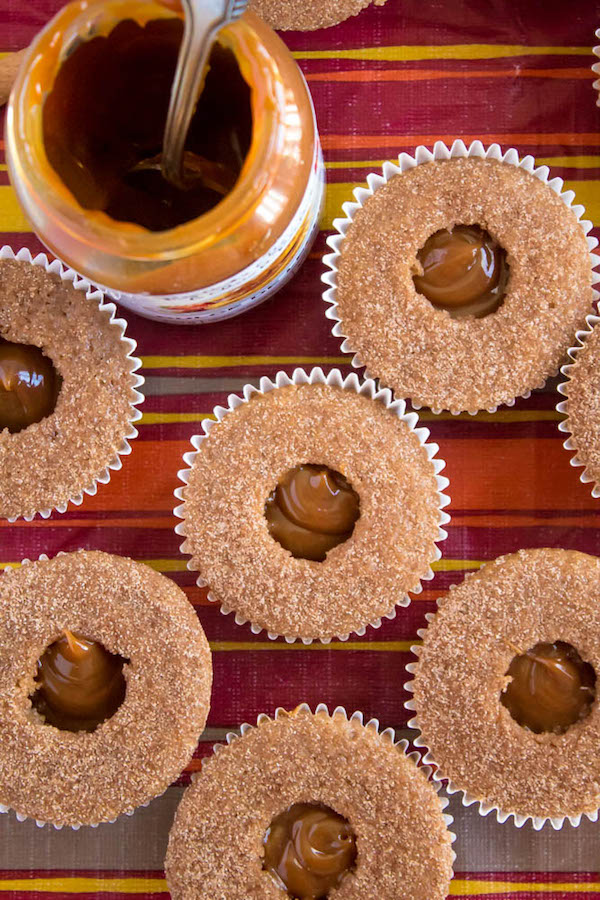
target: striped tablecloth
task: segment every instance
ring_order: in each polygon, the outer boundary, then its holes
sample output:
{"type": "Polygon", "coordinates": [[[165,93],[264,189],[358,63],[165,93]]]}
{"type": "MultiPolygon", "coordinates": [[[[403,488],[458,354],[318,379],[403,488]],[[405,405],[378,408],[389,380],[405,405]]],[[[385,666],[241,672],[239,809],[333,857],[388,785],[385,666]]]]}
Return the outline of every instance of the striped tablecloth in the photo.
{"type": "MultiPolygon", "coordinates": [[[[328,171],[329,186],[321,233],[301,273],[279,296],[238,320],[205,328],[164,327],[125,314],[144,361],[146,402],[139,437],[121,471],[82,506],[50,520],[0,526],[0,565],[63,550],[96,548],[140,559],[179,583],[197,609],[214,653],[215,685],[208,728],[187,771],[165,796],[131,818],[94,830],[58,832],[0,816],[0,892],[10,899],[74,894],[106,896],[165,894],[162,866],[168,830],[184,784],[225,732],[279,705],[291,707],[302,701],[358,708],[405,733],[404,683],[410,643],[440,594],[483,561],[525,546],[568,547],[596,554],[600,549],[600,507],[569,463],[557,425],[555,382],[509,409],[476,417],[421,414],[447,463],[453,519],[433,583],[392,621],[344,644],[294,646],[265,640],[208,605],[179,553],[172,509],[180,459],[203,417],[245,383],[297,365],[348,366],[324,316],[319,279],[327,229],[354,185],[396,152],[440,139],[496,141],[534,155],[573,187],[595,225],[600,226],[600,118],[590,72],[595,29],[600,23],[599,0],[391,0],[336,28],[311,34],[290,34],[285,37],[307,77],[314,96],[328,171]]],[[[590,897],[600,894],[600,824],[555,832],[501,826],[453,802],[458,858],[452,896],[493,898],[590,897]]],[[[58,0],[0,0],[0,50],[20,49],[59,6],[58,0]]],[[[41,249],[18,208],[4,165],[0,165],[0,243],[41,249]]]]}

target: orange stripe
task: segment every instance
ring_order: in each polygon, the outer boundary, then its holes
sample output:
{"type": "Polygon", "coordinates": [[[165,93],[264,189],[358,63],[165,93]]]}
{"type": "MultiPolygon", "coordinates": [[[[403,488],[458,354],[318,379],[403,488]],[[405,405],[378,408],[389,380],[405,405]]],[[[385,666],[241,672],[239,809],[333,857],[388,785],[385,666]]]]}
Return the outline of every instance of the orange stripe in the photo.
{"type": "Polygon", "coordinates": [[[527,133],[479,134],[427,134],[403,135],[385,134],[367,135],[329,134],[320,135],[324,150],[387,147],[413,147],[420,144],[431,146],[438,140],[450,144],[456,139],[461,139],[467,144],[475,140],[481,140],[485,145],[495,142],[506,145],[541,145],[586,146],[600,144],[600,133],[551,133],[545,134],[527,133]]]}
{"type": "Polygon", "coordinates": [[[566,516],[548,517],[520,516],[509,513],[505,515],[452,516],[451,526],[461,527],[502,528],[535,527],[566,527],[573,528],[577,527],[596,528],[600,527],[600,520],[597,515],[583,516],[566,516]]]}
{"type": "Polygon", "coordinates": [[[48,520],[36,519],[33,524],[20,520],[11,525],[5,520],[0,520],[0,528],[6,527],[11,528],[23,527],[28,528],[34,527],[51,528],[61,527],[70,528],[74,527],[89,528],[136,528],[143,529],[167,529],[172,530],[178,520],[174,517],[126,518],[97,519],[92,517],[79,519],[66,519],[58,516],[48,520]]]}
{"type": "Polygon", "coordinates": [[[590,70],[586,68],[543,69],[514,69],[447,71],[441,70],[403,69],[350,70],[346,71],[309,73],[304,76],[309,81],[344,82],[373,82],[413,81],[446,79],[524,77],[558,79],[590,79],[590,70]]]}
{"type": "Polygon", "coordinates": [[[569,453],[564,450],[560,441],[552,438],[539,438],[533,441],[528,438],[516,439],[487,439],[477,443],[478,455],[473,455],[474,441],[462,438],[444,442],[440,455],[448,462],[444,473],[450,480],[449,492],[453,506],[460,510],[496,509],[503,510],[581,510],[598,511],[598,501],[591,496],[590,487],[579,481],[580,470],[569,466],[569,453]]]}

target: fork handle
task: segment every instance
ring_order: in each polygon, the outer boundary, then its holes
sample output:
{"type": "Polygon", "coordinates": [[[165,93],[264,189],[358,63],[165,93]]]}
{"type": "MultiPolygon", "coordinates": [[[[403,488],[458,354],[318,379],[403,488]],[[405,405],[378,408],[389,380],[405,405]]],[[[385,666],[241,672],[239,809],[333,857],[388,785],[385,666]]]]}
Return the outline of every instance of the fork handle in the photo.
{"type": "Polygon", "coordinates": [[[21,63],[28,49],[24,49],[16,52],[11,52],[0,58],[0,106],[4,105],[7,101],[21,63]]]}

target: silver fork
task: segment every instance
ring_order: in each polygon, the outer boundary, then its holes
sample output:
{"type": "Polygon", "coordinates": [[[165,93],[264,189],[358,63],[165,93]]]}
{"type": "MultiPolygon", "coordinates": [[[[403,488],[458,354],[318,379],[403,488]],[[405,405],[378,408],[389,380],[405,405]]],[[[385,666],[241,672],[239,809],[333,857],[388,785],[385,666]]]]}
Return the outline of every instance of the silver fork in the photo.
{"type": "Polygon", "coordinates": [[[204,75],[211,48],[219,31],[225,26],[239,19],[246,10],[249,0],[183,0],[185,15],[185,28],[172,88],[163,141],[163,149],[161,165],[163,176],[171,183],[178,187],[186,187],[186,176],[183,161],[185,143],[204,75]]]}

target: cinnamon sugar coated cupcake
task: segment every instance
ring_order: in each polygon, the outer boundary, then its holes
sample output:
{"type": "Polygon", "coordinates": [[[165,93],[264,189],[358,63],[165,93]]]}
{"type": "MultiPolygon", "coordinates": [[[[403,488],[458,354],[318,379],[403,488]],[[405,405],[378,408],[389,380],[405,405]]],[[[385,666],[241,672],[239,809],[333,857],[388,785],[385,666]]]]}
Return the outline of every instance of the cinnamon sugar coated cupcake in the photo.
{"type": "Polygon", "coordinates": [[[600,496],[600,330],[598,326],[600,318],[591,315],[588,320],[591,329],[578,335],[580,345],[569,352],[574,363],[564,366],[561,370],[568,380],[557,388],[567,399],[558,404],[557,410],[566,415],[566,419],[559,424],[559,429],[569,435],[564,444],[565,448],[576,453],[571,461],[573,466],[584,466],[584,471],[580,477],[583,482],[592,484],[592,493],[594,497],[600,496]]]}
{"type": "Polygon", "coordinates": [[[184,593],[170,580],[138,562],[104,553],[80,551],[21,565],[19,569],[6,569],[0,580],[0,811],[14,810],[19,818],[30,817],[42,822],[75,827],[111,821],[160,795],[189,762],[205,723],[209,708],[212,674],[210,650],[202,628],[184,593]]]}
{"type": "Polygon", "coordinates": [[[0,501],[0,516],[7,518],[49,516],[52,508],[64,512],[69,501],[81,504],[84,492],[95,493],[98,482],[108,482],[111,469],[121,468],[119,455],[131,452],[128,441],[138,435],[133,425],[142,415],[135,407],[143,398],[137,389],[144,380],[134,373],[141,363],[130,355],[136,343],[123,337],[125,322],[114,319],[115,305],[99,303],[100,293],[89,296],[72,285],[74,273],[66,273],[59,263],[48,264],[44,256],[36,258],[36,264],[27,261],[28,252],[21,252],[18,259],[5,257],[6,247],[0,256],[0,501]]]}
{"type": "Polygon", "coordinates": [[[519,827],[530,817],[538,829],[549,819],[554,827],[561,827],[566,816],[577,825],[583,813],[595,821],[600,803],[600,711],[596,697],[600,670],[600,560],[579,552],[554,549],[523,550],[488,563],[442,599],[423,636],[423,645],[414,649],[419,661],[411,667],[414,698],[408,706],[416,712],[410,724],[422,733],[415,745],[429,749],[424,761],[438,765],[437,779],[448,779],[450,791],[464,791],[466,805],[479,800],[483,814],[495,809],[501,822],[513,814],[519,827]]]}
{"type": "Polygon", "coordinates": [[[250,0],[249,8],[260,15],[271,27],[281,30],[314,30],[335,25],[359,13],[373,2],[377,6],[382,6],[388,0],[250,0]]]}
{"type": "Polygon", "coordinates": [[[453,852],[443,806],[426,775],[404,751],[406,744],[395,745],[391,728],[380,736],[376,720],[364,726],[360,713],[348,718],[341,708],[330,717],[323,706],[313,715],[305,705],[290,714],[280,710],[275,720],[260,716],[257,728],[242,727],[242,737],[233,739],[228,747],[215,747],[216,756],[204,762],[202,771],[184,794],[170,836],[166,862],[167,881],[173,900],[279,900],[287,896],[334,896],[340,900],[398,900],[444,900],[452,877],[453,852]]]}
{"type": "Polygon", "coordinates": [[[503,155],[495,144],[485,152],[479,144],[467,149],[460,141],[451,151],[437,144],[433,154],[419,147],[417,163],[402,153],[398,166],[386,162],[383,177],[370,175],[369,188],[358,192],[360,199],[348,220],[336,220],[344,236],[330,241],[340,252],[328,258],[329,265],[337,265],[337,274],[324,279],[335,288],[325,296],[334,307],[327,315],[339,321],[333,333],[346,338],[342,348],[357,353],[355,362],[415,405],[453,412],[491,410],[543,385],[549,376],[556,374],[577,329],[583,326],[593,300],[591,248],[598,242],[585,239],[591,224],[577,221],[583,208],[570,209],[573,194],[559,195],[561,180],[546,183],[547,169],[534,170],[531,156],[520,163],[515,150],[503,155]]]}
{"type": "Polygon", "coordinates": [[[185,502],[175,512],[184,520],[176,530],[186,538],[181,549],[192,557],[188,567],[200,573],[200,583],[210,586],[209,598],[221,604],[225,612],[235,610],[237,623],[250,622],[253,630],[302,640],[342,638],[371,624],[379,625],[381,616],[393,617],[396,604],[408,605],[407,591],[420,591],[420,579],[434,577],[429,565],[441,555],[434,543],[447,535],[440,526],[449,520],[440,509],[449,499],[438,492],[449,483],[438,475],[445,463],[433,458],[438,446],[425,444],[429,431],[415,428],[416,414],[404,415],[404,402],[392,402],[389,392],[376,392],[373,382],[360,383],[354,374],[344,381],[335,369],[326,379],[318,369],[309,376],[298,369],[293,382],[281,372],[276,385],[263,378],[260,394],[250,387],[244,391],[245,402],[234,396],[231,411],[217,408],[218,423],[204,423],[208,434],[192,441],[198,452],[184,456],[191,469],[179,473],[187,485],[175,493],[185,502]]]}

